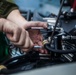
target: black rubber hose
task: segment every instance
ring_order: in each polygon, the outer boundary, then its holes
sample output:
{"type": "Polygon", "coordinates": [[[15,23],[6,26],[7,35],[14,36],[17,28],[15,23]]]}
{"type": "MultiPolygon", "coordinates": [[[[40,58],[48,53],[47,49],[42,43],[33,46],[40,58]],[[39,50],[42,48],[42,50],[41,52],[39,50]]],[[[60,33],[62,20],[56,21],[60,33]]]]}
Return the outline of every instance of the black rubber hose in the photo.
{"type": "Polygon", "coordinates": [[[26,55],[22,55],[24,56],[19,56],[12,58],[9,59],[3,62],[2,61],[2,65],[3,65],[7,66],[5,65],[15,60],[18,60],[26,57],[26,55]]]}
{"type": "Polygon", "coordinates": [[[52,49],[49,45],[50,44],[47,44],[44,46],[48,51],[60,54],[65,54],[72,53],[76,53],[76,49],[74,50],[75,49],[71,50],[64,50],[66,51],[56,49],[52,49]]]}
{"type": "Polygon", "coordinates": [[[14,70],[2,69],[0,72],[0,74],[11,74],[15,72],[15,70],[14,70]]]}

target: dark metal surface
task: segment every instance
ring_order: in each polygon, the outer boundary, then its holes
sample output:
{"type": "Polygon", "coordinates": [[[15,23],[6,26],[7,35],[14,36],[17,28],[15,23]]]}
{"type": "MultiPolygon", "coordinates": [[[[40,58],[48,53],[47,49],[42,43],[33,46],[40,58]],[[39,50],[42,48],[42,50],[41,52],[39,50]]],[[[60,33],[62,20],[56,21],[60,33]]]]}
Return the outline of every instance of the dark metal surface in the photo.
{"type": "Polygon", "coordinates": [[[29,71],[16,74],[13,75],[75,75],[76,73],[76,63],[71,63],[73,64],[65,64],[67,65],[63,64],[65,65],[60,65],[48,67],[40,69],[29,71]]]}

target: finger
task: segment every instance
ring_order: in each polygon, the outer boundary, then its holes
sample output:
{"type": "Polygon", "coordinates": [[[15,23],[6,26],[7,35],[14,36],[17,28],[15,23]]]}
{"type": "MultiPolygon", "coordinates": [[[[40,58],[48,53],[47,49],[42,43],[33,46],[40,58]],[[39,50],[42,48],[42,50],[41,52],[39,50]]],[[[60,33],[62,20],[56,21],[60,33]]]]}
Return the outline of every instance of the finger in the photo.
{"type": "Polygon", "coordinates": [[[30,38],[30,48],[33,48],[34,46],[34,44],[30,38]]]}
{"type": "Polygon", "coordinates": [[[31,51],[34,45],[31,39],[28,40],[30,40],[30,44],[29,49],[23,48],[22,50],[26,52],[27,52],[31,51]]]}
{"type": "Polygon", "coordinates": [[[38,41],[38,45],[43,47],[42,41],[38,41]]]}
{"type": "Polygon", "coordinates": [[[13,42],[18,42],[21,34],[21,28],[16,27],[14,28],[10,28],[9,32],[6,33],[7,38],[13,42]],[[10,30],[11,30],[11,31],[10,32],[10,30]]]}
{"type": "Polygon", "coordinates": [[[24,46],[26,37],[26,31],[24,30],[22,30],[20,37],[18,42],[12,42],[13,44],[21,48],[24,46]]]}
{"type": "Polygon", "coordinates": [[[31,21],[27,23],[25,27],[27,28],[27,29],[31,27],[40,27],[47,28],[47,23],[45,22],[33,21],[31,21]],[[26,26],[27,26],[28,27],[26,27],[26,26]]]}
{"type": "Polygon", "coordinates": [[[20,38],[22,31],[22,29],[20,28],[16,28],[14,31],[13,37],[14,41],[12,42],[18,42],[20,38]]]}
{"type": "Polygon", "coordinates": [[[28,32],[26,30],[26,36],[25,43],[23,47],[25,49],[29,49],[30,47],[30,40],[28,32]]]}
{"type": "Polygon", "coordinates": [[[26,49],[22,48],[24,49],[20,49],[25,52],[29,52],[29,49],[26,49]]]}

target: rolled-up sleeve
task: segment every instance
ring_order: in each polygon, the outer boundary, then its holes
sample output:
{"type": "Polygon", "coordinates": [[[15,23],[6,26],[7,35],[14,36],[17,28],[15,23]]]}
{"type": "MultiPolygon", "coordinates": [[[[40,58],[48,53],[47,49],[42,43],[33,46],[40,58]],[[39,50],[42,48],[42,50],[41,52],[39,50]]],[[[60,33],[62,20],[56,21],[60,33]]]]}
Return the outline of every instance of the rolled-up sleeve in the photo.
{"type": "Polygon", "coordinates": [[[9,2],[14,3],[14,1],[12,0],[6,0],[9,2]]]}

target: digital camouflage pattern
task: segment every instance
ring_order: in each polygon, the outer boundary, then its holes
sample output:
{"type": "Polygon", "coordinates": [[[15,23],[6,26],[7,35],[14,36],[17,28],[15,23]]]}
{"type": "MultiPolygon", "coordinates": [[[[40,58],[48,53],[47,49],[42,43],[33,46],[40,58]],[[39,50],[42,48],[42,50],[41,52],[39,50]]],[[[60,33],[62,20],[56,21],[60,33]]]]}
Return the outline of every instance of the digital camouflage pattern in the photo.
{"type": "Polygon", "coordinates": [[[15,2],[12,0],[7,0],[7,1],[11,2],[15,2]]]}

